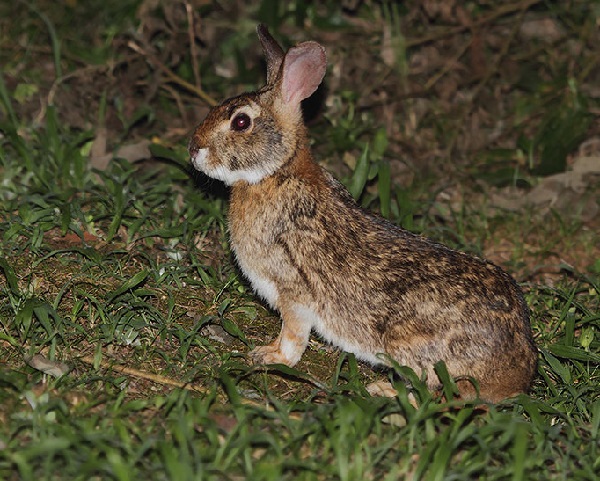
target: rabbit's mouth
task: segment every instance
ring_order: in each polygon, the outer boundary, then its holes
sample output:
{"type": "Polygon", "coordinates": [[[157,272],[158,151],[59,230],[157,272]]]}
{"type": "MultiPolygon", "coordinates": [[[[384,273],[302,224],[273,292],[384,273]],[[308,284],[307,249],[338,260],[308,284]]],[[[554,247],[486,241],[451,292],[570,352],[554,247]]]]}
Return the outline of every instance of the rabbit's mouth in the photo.
{"type": "Polygon", "coordinates": [[[209,177],[222,181],[227,185],[230,186],[240,181],[246,182],[250,184],[255,184],[259,182],[265,177],[272,174],[272,171],[266,171],[259,169],[237,169],[233,170],[219,163],[214,162],[209,152],[209,148],[192,148],[190,151],[192,163],[195,169],[205,174],[209,177]]]}
{"type": "Polygon", "coordinates": [[[192,149],[192,158],[191,156],[192,163],[197,170],[201,171],[205,171],[206,163],[208,156],[209,152],[209,148],[202,148],[198,149],[192,149]]]}

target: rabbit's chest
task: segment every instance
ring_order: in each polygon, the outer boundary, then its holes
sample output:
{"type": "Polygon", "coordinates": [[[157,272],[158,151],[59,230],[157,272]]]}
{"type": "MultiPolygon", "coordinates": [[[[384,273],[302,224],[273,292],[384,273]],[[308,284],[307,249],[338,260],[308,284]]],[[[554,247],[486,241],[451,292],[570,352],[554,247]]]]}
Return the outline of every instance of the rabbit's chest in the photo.
{"type": "Polygon", "coordinates": [[[229,229],[231,246],[238,256],[257,259],[268,255],[268,250],[273,241],[275,228],[277,221],[267,207],[259,205],[244,205],[239,208],[233,201],[230,206],[229,217],[229,229]]]}
{"type": "Polygon", "coordinates": [[[254,290],[272,306],[276,307],[279,294],[276,284],[277,279],[286,265],[285,259],[281,259],[274,248],[274,232],[276,231],[278,222],[275,209],[269,206],[266,199],[251,195],[248,189],[240,189],[236,192],[234,187],[229,212],[229,225],[230,243],[238,264],[245,276],[250,282],[254,290]]]}
{"type": "Polygon", "coordinates": [[[265,239],[261,238],[260,236],[252,238],[241,238],[236,235],[236,229],[230,226],[231,246],[233,250],[238,264],[245,276],[250,282],[255,292],[265,300],[271,307],[276,308],[279,294],[274,277],[277,262],[265,255],[266,249],[265,239]]]}
{"type": "Polygon", "coordinates": [[[269,248],[281,227],[281,208],[282,202],[277,193],[265,188],[260,188],[246,184],[235,185],[232,190],[229,212],[229,224],[230,238],[232,246],[238,256],[257,258],[269,256],[269,248]]]}

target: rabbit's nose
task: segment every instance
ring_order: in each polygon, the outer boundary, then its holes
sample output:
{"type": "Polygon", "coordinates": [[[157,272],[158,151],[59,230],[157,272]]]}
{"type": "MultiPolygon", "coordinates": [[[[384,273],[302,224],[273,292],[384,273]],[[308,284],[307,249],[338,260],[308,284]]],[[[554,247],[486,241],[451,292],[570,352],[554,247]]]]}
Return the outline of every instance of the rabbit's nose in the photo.
{"type": "Polygon", "coordinates": [[[195,157],[200,148],[198,144],[197,138],[195,134],[194,136],[191,137],[191,138],[188,145],[188,151],[191,157],[195,157]]]}

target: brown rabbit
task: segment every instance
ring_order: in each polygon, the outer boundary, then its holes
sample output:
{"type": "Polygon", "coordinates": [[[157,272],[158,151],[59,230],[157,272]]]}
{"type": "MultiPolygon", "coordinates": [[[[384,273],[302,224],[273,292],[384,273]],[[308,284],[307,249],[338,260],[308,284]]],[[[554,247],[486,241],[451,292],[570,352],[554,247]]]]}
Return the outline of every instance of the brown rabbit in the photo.
{"type": "MultiPolygon", "coordinates": [[[[258,35],[267,59],[267,85],[258,91],[231,98],[211,110],[190,141],[189,150],[194,168],[231,186],[229,221],[231,244],[240,268],[258,294],[282,316],[282,329],[274,343],[255,348],[250,354],[256,362],[296,365],[305,350],[311,331],[363,360],[375,364],[385,363],[385,354],[419,373],[425,371],[430,389],[440,388],[433,367],[437,361],[444,361],[451,376],[477,379],[480,399],[495,402],[527,390],[536,369],[537,350],[532,339],[528,309],[518,286],[510,276],[493,264],[446,247],[402,229],[358,206],[344,187],[313,160],[300,104],[317,89],[326,71],[326,51],[317,42],[302,42],[284,53],[263,25],[258,25],[258,35]]],[[[477,395],[471,383],[463,380],[458,384],[465,399],[477,395]]]]}

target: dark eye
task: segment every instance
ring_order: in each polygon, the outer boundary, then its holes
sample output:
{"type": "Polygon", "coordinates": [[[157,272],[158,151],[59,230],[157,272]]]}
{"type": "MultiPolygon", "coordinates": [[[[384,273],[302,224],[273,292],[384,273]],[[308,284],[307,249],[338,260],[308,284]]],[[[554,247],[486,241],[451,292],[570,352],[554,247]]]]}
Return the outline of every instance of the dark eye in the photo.
{"type": "Polygon", "coordinates": [[[247,130],[251,124],[251,118],[247,114],[243,113],[239,113],[232,119],[231,124],[231,129],[235,131],[240,132],[247,130]]]}

